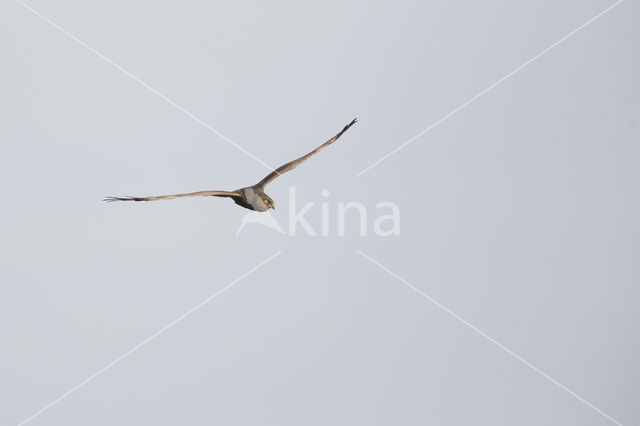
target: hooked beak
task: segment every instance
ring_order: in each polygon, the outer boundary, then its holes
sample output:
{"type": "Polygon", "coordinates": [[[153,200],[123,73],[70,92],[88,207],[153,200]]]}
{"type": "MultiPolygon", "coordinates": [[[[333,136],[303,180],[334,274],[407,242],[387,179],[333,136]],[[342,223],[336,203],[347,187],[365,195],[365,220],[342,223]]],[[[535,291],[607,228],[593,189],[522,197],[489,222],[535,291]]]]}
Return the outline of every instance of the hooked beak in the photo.
{"type": "Polygon", "coordinates": [[[275,206],[273,202],[272,205],[271,203],[269,207],[271,207],[269,208],[275,210],[275,206]]]}

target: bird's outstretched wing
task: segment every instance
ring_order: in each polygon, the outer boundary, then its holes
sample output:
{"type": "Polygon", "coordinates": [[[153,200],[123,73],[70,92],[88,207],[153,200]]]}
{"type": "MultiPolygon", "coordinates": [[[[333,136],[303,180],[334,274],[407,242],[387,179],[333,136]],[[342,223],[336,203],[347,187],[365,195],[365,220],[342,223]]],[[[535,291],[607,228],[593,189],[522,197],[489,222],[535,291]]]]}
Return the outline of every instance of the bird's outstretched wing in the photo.
{"type": "Polygon", "coordinates": [[[311,157],[337,140],[345,132],[354,124],[357,122],[357,117],[344,127],[340,132],[330,139],[309,153],[299,158],[281,166],[276,169],[259,182],[256,186],[262,188],[282,174],[292,170],[311,157]]]}
{"type": "Polygon", "coordinates": [[[186,193],[182,194],[166,195],[146,197],[133,197],[129,196],[123,197],[106,197],[102,200],[107,202],[122,201],[152,201],[157,200],[179,198],[183,197],[202,196],[208,196],[229,197],[236,198],[234,197],[242,198],[241,194],[236,192],[220,191],[200,191],[198,192],[186,193]]]}

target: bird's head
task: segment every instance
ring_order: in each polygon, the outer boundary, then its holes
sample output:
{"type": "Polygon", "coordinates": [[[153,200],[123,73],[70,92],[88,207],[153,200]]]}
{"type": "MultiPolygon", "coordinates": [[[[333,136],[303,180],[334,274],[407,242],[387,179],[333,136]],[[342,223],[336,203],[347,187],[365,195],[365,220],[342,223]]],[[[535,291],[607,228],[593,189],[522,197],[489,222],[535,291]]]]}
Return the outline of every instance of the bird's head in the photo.
{"type": "Polygon", "coordinates": [[[246,188],[245,194],[246,194],[248,201],[252,206],[253,209],[259,211],[263,212],[271,209],[275,209],[273,199],[266,194],[265,195],[263,188],[255,186],[253,187],[246,188]]]}
{"type": "Polygon", "coordinates": [[[273,200],[267,195],[263,193],[262,201],[268,209],[275,209],[275,205],[273,200]]]}

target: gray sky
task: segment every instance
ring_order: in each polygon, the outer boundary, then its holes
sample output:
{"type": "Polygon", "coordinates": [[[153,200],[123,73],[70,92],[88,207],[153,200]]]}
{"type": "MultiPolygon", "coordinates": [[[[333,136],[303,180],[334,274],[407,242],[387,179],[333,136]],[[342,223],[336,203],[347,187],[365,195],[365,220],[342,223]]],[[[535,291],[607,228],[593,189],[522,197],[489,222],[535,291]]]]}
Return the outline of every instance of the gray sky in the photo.
{"type": "Polygon", "coordinates": [[[25,0],[28,5],[130,73],[121,71],[15,1],[0,4],[0,44],[3,54],[0,106],[1,263],[0,274],[0,423],[40,425],[301,425],[569,425],[640,424],[639,315],[640,190],[639,148],[640,101],[637,2],[623,2],[358,178],[357,174],[610,6],[614,1],[463,2],[213,2],[25,0]],[[252,223],[235,235],[245,211],[225,199],[196,198],[149,203],[102,204],[104,195],[150,195],[211,189],[230,190],[255,183],[270,170],[206,127],[212,128],[273,168],[305,153],[337,132],[356,115],[361,120],[336,144],[267,187],[277,206],[273,217],[287,230],[289,187],[296,186],[296,204],[315,203],[306,218],[319,231],[324,201],[331,216],[329,236],[288,235],[252,223]],[[359,201],[367,210],[369,231],[379,213],[375,203],[390,201],[400,208],[400,236],[359,235],[356,215],[349,216],[344,237],[335,227],[338,202],[359,201]],[[39,411],[207,299],[205,304],[45,410],[39,411]],[[278,255],[242,279],[237,279],[281,250],[278,255]],[[193,117],[160,97],[160,92],[193,117]]]}

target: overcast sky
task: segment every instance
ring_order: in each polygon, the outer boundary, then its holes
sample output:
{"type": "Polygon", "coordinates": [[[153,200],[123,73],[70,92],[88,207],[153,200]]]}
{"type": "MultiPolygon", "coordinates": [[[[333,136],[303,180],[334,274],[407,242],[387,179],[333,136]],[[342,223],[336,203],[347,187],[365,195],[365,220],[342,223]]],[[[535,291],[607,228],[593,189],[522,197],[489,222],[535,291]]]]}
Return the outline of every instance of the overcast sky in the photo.
{"type": "Polygon", "coordinates": [[[638,2],[624,1],[540,56],[536,56],[614,4],[613,0],[551,1],[375,1],[271,2],[27,0],[0,4],[0,113],[1,266],[0,271],[0,423],[39,425],[607,425],[640,423],[639,257],[640,253],[640,84],[638,2]],[[266,188],[277,205],[272,217],[284,233],[250,222],[236,235],[246,211],[224,198],[198,198],[142,203],[102,203],[105,195],[155,195],[211,189],[232,190],[258,182],[270,169],[312,150],[357,116],[360,120],[335,144],[266,188]],[[384,201],[399,207],[399,235],[376,236],[373,221],[390,211],[375,206],[384,201]],[[339,203],[358,202],[367,211],[366,236],[361,236],[356,210],[349,211],[343,237],[337,228],[339,203]],[[304,218],[318,235],[327,219],[327,235],[309,236],[297,222],[295,236],[289,230],[292,213],[313,202],[304,218]],[[372,168],[366,168],[434,124],[438,124],[372,168]]]}

